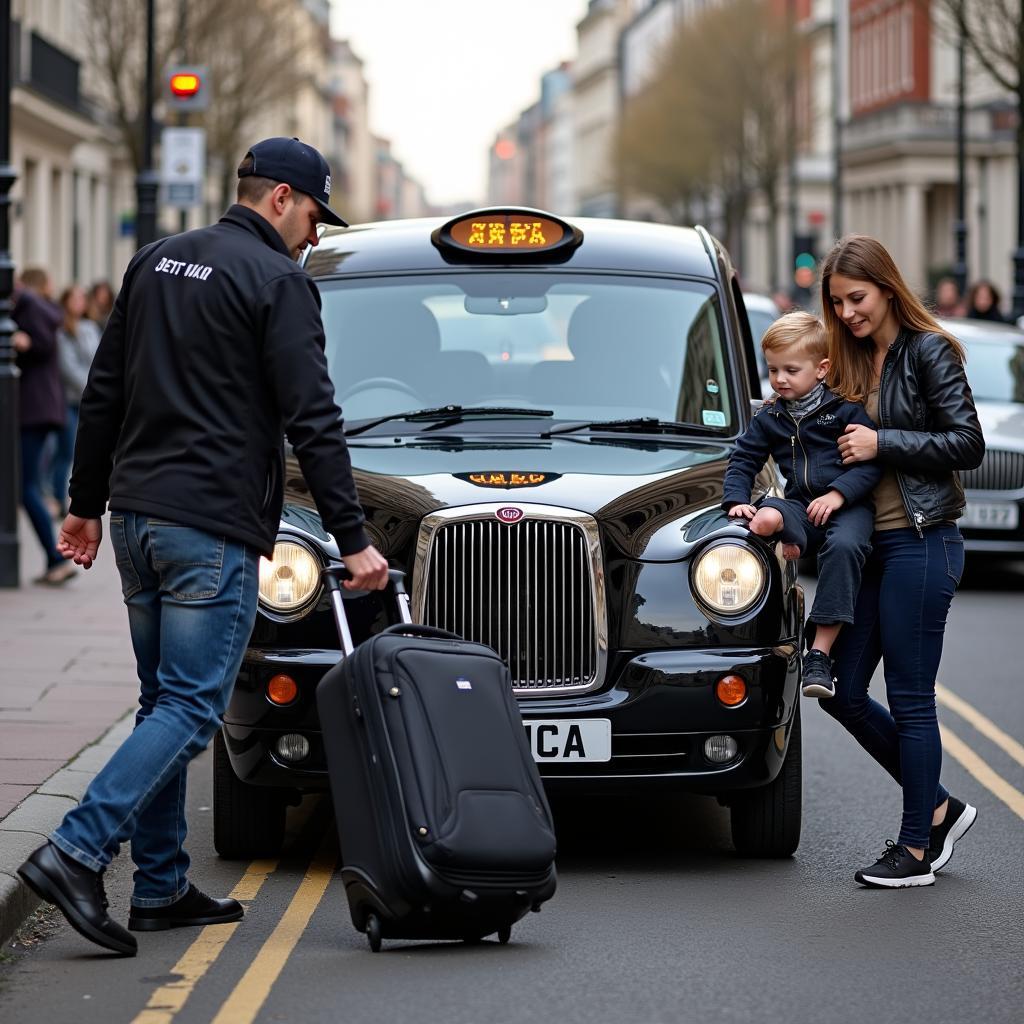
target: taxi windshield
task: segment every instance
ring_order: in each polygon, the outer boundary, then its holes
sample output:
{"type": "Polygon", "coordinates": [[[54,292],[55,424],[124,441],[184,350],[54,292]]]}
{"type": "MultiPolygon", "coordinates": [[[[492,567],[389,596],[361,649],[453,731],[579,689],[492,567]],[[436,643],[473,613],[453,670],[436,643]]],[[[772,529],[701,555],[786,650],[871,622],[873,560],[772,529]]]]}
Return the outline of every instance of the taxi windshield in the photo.
{"type": "Polygon", "coordinates": [[[734,422],[726,346],[716,292],[703,282],[591,274],[486,271],[320,282],[328,367],[347,423],[445,405],[534,408],[557,420],[600,420],[647,417],[690,424],[728,434],[734,422]]]}

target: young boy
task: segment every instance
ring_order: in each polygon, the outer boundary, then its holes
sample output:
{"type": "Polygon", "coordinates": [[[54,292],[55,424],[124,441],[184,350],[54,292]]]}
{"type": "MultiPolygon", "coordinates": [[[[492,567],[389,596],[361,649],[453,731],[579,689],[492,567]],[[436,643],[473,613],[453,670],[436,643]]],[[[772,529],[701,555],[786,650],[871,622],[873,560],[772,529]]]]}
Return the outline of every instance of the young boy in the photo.
{"type": "Polygon", "coordinates": [[[826,327],[817,317],[805,312],[792,312],[781,317],[769,327],[762,340],[771,385],[779,396],[763,405],[738,441],[725,476],[722,506],[730,516],[748,518],[751,531],[765,538],[780,534],[786,559],[817,552],[819,574],[814,603],[808,619],[816,625],[812,646],[803,659],[803,695],[825,699],[836,694],[830,651],[843,623],[852,623],[863,565],[869,551],[875,516],[870,496],[882,473],[874,463],[858,463],[844,469],[837,442],[847,426],[857,422],[875,428],[863,407],[834,395],[823,383],[829,368],[826,327]],[[785,498],[764,497],[755,505],[749,504],[754,480],[771,455],[786,479],[785,498]]]}

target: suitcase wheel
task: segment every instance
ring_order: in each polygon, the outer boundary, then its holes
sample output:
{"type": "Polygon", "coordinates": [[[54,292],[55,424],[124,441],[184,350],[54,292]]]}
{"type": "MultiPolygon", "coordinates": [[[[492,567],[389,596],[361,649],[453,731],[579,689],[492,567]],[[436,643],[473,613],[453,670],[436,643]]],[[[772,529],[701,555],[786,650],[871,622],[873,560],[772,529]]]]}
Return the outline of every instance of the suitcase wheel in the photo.
{"type": "Polygon", "coordinates": [[[380,951],[381,947],[382,933],[381,924],[379,919],[375,914],[371,913],[366,917],[365,931],[371,951],[375,953],[380,951]]]}
{"type": "Polygon", "coordinates": [[[512,928],[512,924],[506,924],[499,928],[497,934],[498,940],[500,944],[507,944],[511,938],[512,928]]]}

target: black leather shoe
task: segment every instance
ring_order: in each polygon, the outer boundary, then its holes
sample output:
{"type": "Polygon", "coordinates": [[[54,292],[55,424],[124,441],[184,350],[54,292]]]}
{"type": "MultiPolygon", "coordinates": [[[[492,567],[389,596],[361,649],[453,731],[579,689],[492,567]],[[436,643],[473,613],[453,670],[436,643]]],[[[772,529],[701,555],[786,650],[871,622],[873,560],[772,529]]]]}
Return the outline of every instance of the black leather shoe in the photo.
{"type": "Polygon", "coordinates": [[[137,943],[134,937],[121,925],[109,918],[101,873],[92,871],[65,854],[54,843],[49,842],[31,854],[18,870],[19,876],[41,899],[58,907],[72,927],[82,936],[103,947],[126,956],[136,956],[137,943]]]}
{"type": "Polygon", "coordinates": [[[158,931],[177,927],[198,926],[233,922],[242,919],[244,911],[240,903],[232,898],[216,899],[208,896],[191,883],[184,897],[171,904],[157,907],[132,907],[128,921],[128,928],[134,931],[158,931]]]}

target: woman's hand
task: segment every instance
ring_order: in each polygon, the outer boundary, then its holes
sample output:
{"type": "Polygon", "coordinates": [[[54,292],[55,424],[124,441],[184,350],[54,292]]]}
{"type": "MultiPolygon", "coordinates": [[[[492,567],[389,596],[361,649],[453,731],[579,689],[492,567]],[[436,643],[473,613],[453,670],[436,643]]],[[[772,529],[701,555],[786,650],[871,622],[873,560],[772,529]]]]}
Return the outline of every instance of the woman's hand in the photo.
{"type": "Polygon", "coordinates": [[[861,424],[852,424],[847,426],[843,435],[837,440],[843,465],[859,462],[869,461],[875,458],[878,452],[878,438],[877,431],[861,424]]]}

